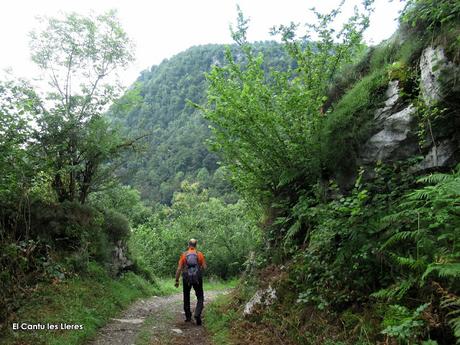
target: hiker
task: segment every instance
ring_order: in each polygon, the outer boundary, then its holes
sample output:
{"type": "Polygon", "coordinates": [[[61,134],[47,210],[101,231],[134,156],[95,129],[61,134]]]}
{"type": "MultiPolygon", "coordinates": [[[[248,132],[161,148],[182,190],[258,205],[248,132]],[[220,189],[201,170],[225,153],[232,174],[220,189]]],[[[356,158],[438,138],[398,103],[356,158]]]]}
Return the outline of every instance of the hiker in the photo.
{"type": "Polygon", "coordinates": [[[197,243],[197,239],[190,239],[188,246],[188,250],[181,255],[176,272],[175,279],[175,287],[179,287],[179,277],[182,271],[183,281],[183,294],[184,310],[186,319],[185,322],[190,322],[192,314],[190,307],[190,293],[192,286],[194,290],[197,298],[197,304],[195,310],[194,316],[197,325],[201,325],[201,313],[203,309],[204,297],[202,273],[202,269],[206,269],[206,262],[203,254],[196,250],[197,243]]]}

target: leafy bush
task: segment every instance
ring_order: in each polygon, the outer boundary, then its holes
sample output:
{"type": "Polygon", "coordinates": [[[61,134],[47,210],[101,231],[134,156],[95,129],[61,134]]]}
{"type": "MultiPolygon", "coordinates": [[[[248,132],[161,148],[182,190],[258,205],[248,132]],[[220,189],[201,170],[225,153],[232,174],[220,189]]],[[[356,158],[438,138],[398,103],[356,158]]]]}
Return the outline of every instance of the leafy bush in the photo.
{"type": "Polygon", "coordinates": [[[112,210],[117,212],[127,218],[132,226],[136,226],[143,223],[147,220],[151,213],[150,209],[145,206],[141,200],[140,193],[139,191],[128,186],[124,186],[119,184],[116,184],[107,190],[95,192],[89,195],[89,200],[90,204],[100,210],[112,210]]]}
{"type": "Polygon", "coordinates": [[[103,218],[102,214],[92,207],[75,202],[64,202],[60,204],[51,204],[37,200],[31,204],[31,221],[33,225],[31,232],[31,237],[43,239],[49,243],[54,247],[66,250],[75,250],[86,246],[90,243],[92,238],[96,237],[101,233],[102,229],[103,218]]]}
{"type": "Polygon", "coordinates": [[[226,53],[226,64],[222,66],[216,65],[206,77],[209,83],[207,104],[202,109],[205,118],[211,122],[212,137],[210,141],[212,149],[220,154],[231,172],[234,183],[248,198],[253,198],[262,203],[266,203],[270,196],[278,196],[283,193],[287,185],[298,182],[299,188],[312,186],[325,167],[322,149],[323,139],[322,125],[327,117],[323,112],[323,107],[327,99],[331,81],[344,66],[351,62],[362,49],[361,38],[368,23],[371,1],[364,1],[363,13],[353,14],[338,32],[332,23],[339,14],[341,7],[323,15],[315,11],[317,23],[306,25],[308,31],[299,39],[296,25],[281,26],[274,29],[274,33],[280,34],[287,51],[296,62],[295,66],[284,71],[272,70],[267,71],[263,68],[264,58],[263,54],[256,54],[247,40],[248,21],[239,12],[237,29],[232,34],[241,51],[242,59],[237,59],[229,48],[226,53]],[[313,43],[305,42],[313,33],[320,38],[313,43]]]}
{"type": "Polygon", "coordinates": [[[401,345],[410,344],[415,344],[419,338],[419,336],[423,334],[425,323],[421,317],[421,313],[428,307],[429,303],[420,305],[414,312],[409,311],[406,307],[398,305],[391,305],[388,309],[382,324],[387,327],[381,332],[384,334],[397,339],[401,345]]]}
{"type": "Polygon", "coordinates": [[[108,236],[108,239],[114,243],[125,240],[127,239],[130,233],[130,228],[128,219],[122,214],[114,210],[104,210],[104,225],[103,223],[104,230],[108,236]]]}
{"type": "Polygon", "coordinates": [[[444,46],[452,61],[459,62],[460,58],[459,47],[460,49],[460,42],[458,39],[458,24],[460,20],[460,6],[457,0],[411,0],[407,2],[400,19],[402,26],[402,30],[408,33],[411,39],[424,42],[424,44],[432,44],[444,46]]]}

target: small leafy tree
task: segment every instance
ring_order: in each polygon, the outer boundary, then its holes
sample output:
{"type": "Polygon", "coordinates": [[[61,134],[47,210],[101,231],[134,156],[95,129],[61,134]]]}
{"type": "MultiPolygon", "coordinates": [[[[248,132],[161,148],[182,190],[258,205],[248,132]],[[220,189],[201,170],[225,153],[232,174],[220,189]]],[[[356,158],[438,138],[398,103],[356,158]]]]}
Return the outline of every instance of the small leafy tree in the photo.
{"type": "Polygon", "coordinates": [[[43,70],[50,88],[39,103],[40,113],[37,123],[36,139],[53,173],[53,187],[60,201],[64,200],[85,202],[89,193],[102,178],[100,166],[103,162],[129,143],[125,143],[109,125],[102,115],[110,101],[112,101],[119,91],[114,85],[106,82],[120,67],[124,67],[133,60],[132,44],[121,27],[114,11],[102,15],[86,17],[73,13],[67,15],[63,18],[41,18],[43,27],[31,33],[31,42],[32,60],[43,70]]]}
{"type": "Polygon", "coordinates": [[[367,27],[372,1],[364,1],[364,14],[360,14],[357,10],[338,33],[333,28],[334,19],[340,14],[340,7],[325,15],[316,12],[318,23],[314,25],[308,25],[308,32],[298,39],[295,25],[283,26],[273,29],[273,33],[281,34],[285,47],[295,61],[294,66],[284,71],[267,70],[263,68],[264,58],[262,54],[255,55],[246,38],[248,22],[239,11],[237,29],[232,31],[232,37],[241,49],[241,54],[235,58],[228,49],[226,53],[227,64],[223,67],[215,66],[207,76],[209,82],[208,99],[207,105],[202,109],[205,117],[211,122],[213,135],[210,146],[220,154],[232,172],[235,183],[240,190],[250,195],[278,195],[287,184],[299,179],[311,184],[315,183],[322,170],[321,127],[324,116],[322,107],[327,98],[327,93],[331,80],[340,69],[353,58],[362,46],[361,41],[363,31],[367,27]]]}
{"type": "MultiPolygon", "coordinates": [[[[31,142],[31,136],[33,132],[32,124],[34,119],[32,115],[35,111],[34,106],[36,96],[25,81],[5,81],[0,83],[0,211],[0,241],[6,233],[3,228],[9,228],[11,233],[16,233],[19,220],[25,220],[26,235],[30,227],[30,220],[25,210],[30,206],[29,200],[34,188],[43,175],[36,174],[44,168],[42,162],[36,158],[31,142]]],[[[47,196],[42,193],[42,197],[47,196]]]]}

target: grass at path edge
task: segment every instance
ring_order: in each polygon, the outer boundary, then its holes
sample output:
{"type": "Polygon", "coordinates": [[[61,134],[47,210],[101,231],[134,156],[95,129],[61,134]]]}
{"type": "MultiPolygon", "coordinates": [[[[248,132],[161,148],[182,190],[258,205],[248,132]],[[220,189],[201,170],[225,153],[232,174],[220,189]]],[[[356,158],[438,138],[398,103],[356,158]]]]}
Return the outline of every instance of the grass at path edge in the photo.
{"type": "MultiPolygon", "coordinates": [[[[133,302],[140,298],[156,295],[168,295],[182,292],[182,287],[174,288],[174,278],[160,278],[154,284],[150,283],[143,278],[131,272],[127,272],[118,278],[114,279],[107,275],[106,271],[96,263],[91,263],[89,271],[86,275],[69,278],[55,284],[45,283],[38,284],[25,303],[19,309],[4,329],[0,330],[0,343],[6,345],[83,345],[96,334],[99,328],[105,325],[109,319],[115,316],[133,302]],[[24,330],[12,331],[12,322],[44,325],[65,323],[69,325],[83,325],[83,330],[24,330]]],[[[234,287],[238,280],[222,281],[214,279],[205,279],[204,290],[223,290],[234,287]]]]}

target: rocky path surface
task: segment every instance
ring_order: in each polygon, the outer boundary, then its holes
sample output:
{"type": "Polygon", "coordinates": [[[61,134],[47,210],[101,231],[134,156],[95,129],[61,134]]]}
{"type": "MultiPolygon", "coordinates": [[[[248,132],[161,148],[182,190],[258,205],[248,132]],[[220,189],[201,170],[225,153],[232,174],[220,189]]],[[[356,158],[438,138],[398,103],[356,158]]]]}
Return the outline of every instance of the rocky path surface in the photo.
{"type": "MultiPolygon", "coordinates": [[[[112,319],[107,325],[100,329],[95,339],[88,343],[88,345],[191,345],[212,345],[207,333],[203,326],[198,326],[193,322],[184,322],[184,316],[182,304],[182,293],[164,297],[155,296],[148,299],[140,300],[136,302],[118,316],[112,319]]],[[[203,323],[206,323],[205,318],[206,304],[220,294],[227,293],[224,291],[205,291],[205,305],[203,319],[203,323]]],[[[193,310],[196,303],[196,299],[192,289],[191,305],[193,310]]]]}

